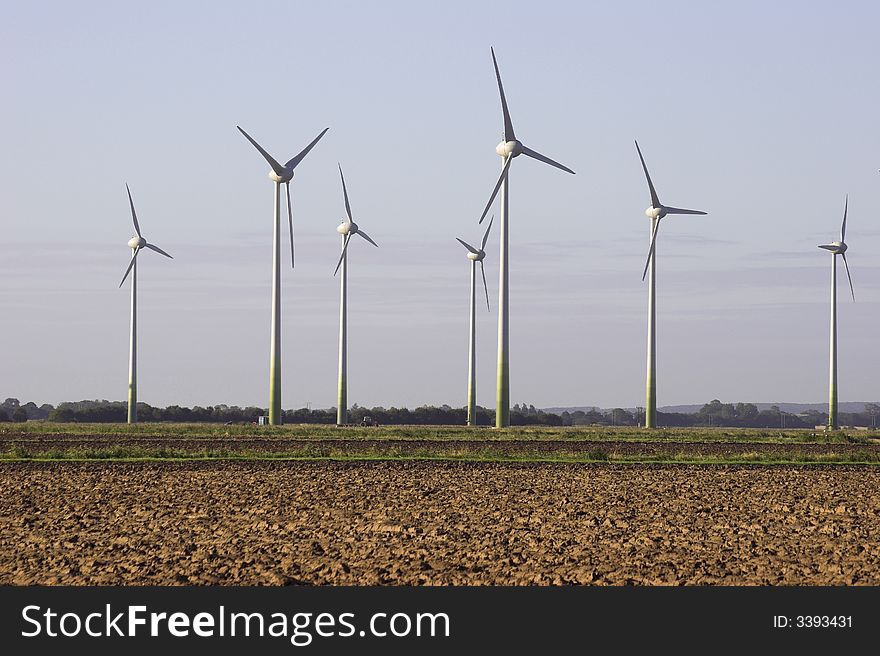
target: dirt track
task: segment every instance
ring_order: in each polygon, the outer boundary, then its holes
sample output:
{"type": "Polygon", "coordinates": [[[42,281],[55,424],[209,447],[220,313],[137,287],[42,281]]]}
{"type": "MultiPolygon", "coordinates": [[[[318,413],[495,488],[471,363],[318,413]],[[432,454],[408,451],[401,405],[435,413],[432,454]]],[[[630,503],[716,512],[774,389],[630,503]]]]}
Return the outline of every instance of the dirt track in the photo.
{"type": "Polygon", "coordinates": [[[0,583],[7,584],[487,584],[880,584],[880,470],[868,467],[736,467],[440,463],[228,462],[184,462],[176,463],[8,463],[0,465],[0,583]]]}

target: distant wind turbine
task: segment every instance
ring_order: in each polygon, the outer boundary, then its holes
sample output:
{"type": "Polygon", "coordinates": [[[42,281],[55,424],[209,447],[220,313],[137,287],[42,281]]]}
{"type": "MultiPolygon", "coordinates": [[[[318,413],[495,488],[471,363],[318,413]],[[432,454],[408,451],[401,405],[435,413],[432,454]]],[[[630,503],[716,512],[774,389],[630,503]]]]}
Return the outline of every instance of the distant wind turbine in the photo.
{"type": "Polygon", "coordinates": [[[648,185],[651,197],[651,206],[644,211],[651,220],[650,247],[642,279],[643,281],[650,267],[648,306],[647,374],[646,391],[645,428],[652,428],[656,426],[657,411],[656,396],[656,344],[655,321],[655,285],[656,240],[659,229],[660,222],[666,215],[673,214],[706,215],[706,212],[665,206],[661,203],[656,192],[637,141],[635,143],[648,185]]]}
{"type": "Polygon", "coordinates": [[[848,195],[845,199],[845,207],[842,224],[840,240],[828,244],[817,246],[831,252],[832,256],[831,281],[830,346],[829,377],[829,402],[828,425],[831,429],[839,429],[838,406],[837,373],[837,331],[836,256],[840,255],[844,262],[853,300],[855,302],[854,290],[846,257],[847,245],[845,241],[848,201],[848,195]]]}
{"type": "Polygon", "coordinates": [[[136,235],[129,240],[128,245],[132,250],[132,257],[119,285],[120,289],[130,273],[132,277],[131,290],[130,352],[129,365],[128,408],[127,420],[129,424],[137,423],[137,307],[136,303],[137,285],[137,257],[140,251],[147,248],[173,259],[169,254],[157,246],[149,243],[142,235],[138,222],[129,187],[126,185],[134,227],[136,235]]]}
{"type": "Polygon", "coordinates": [[[271,425],[282,424],[281,387],[281,290],[280,237],[280,189],[282,183],[286,185],[291,254],[291,265],[294,266],[294,236],[289,185],[297,166],[330,128],[326,128],[298,154],[282,166],[247,133],[241,127],[236,126],[248,141],[254,146],[270,165],[269,178],[275,183],[273,237],[272,317],[270,359],[270,387],[269,420],[271,425]]]}
{"type": "Polygon", "coordinates": [[[490,48],[500,95],[504,122],[504,139],[496,148],[496,153],[503,158],[502,170],[488,202],[480,218],[480,224],[488,212],[499,190],[503,189],[501,196],[501,206],[499,278],[498,359],[497,370],[496,417],[496,428],[502,428],[510,425],[509,382],[509,311],[508,212],[508,177],[511,161],[521,153],[574,175],[571,169],[527,147],[516,138],[512,124],[494,51],[490,48]]]}
{"type": "Polygon", "coordinates": [[[479,250],[459,238],[455,238],[468,250],[467,257],[471,262],[470,285],[469,353],[468,386],[467,415],[467,425],[471,426],[476,424],[476,354],[475,347],[476,325],[475,313],[476,309],[476,263],[480,263],[488,310],[489,304],[488,291],[484,268],[485,248],[494,218],[493,215],[481,241],[479,250]]]}
{"type": "Polygon", "coordinates": [[[378,248],[378,244],[359,228],[353,219],[343,173],[340,165],[338,165],[342,183],[347,220],[343,220],[336,230],[342,237],[342,252],[333,276],[341,270],[340,313],[338,389],[337,416],[337,425],[343,425],[347,423],[347,300],[347,250],[352,235],[358,235],[378,248]]]}

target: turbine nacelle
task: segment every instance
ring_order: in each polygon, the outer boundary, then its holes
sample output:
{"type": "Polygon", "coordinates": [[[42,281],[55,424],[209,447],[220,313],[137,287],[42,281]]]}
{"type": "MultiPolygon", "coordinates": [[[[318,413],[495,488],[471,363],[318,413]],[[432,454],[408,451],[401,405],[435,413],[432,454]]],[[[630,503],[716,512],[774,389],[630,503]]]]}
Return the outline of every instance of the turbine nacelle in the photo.
{"type": "Polygon", "coordinates": [[[128,242],[128,247],[134,250],[145,247],[147,245],[147,241],[142,237],[136,236],[131,238],[128,242]]]}
{"type": "Polygon", "coordinates": [[[496,147],[496,153],[501,157],[506,158],[509,156],[515,157],[523,153],[523,144],[518,140],[514,139],[512,140],[500,142],[496,147]]]}
{"type": "Polygon", "coordinates": [[[482,261],[485,257],[485,251],[481,250],[475,253],[468,251],[467,254],[467,258],[473,261],[478,262],[482,261]]]}
{"type": "Polygon", "coordinates": [[[819,248],[827,250],[831,252],[835,255],[841,255],[846,252],[848,246],[843,242],[839,241],[835,241],[830,244],[824,245],[820,245],[819,248]]]}
{"type": "Polygon", "coordinates": [[[657,220],[661,219],[666,216],[667,212],[666,208],[661,206],[659,207],[655,207],[651,206],[644,211],[647,217],[653,220],[657,220]]]}
{"type": "Polygon", "coordinates": [[[268,174],[269,179],[277,183],[288,183],[292,179],[294,175],[294,171],[286,169],[280,174],[273,170],[271,170],[268,174]]]}
{"type": "Polygon", "coordinates": [[[358,232],[358,228],[357,224],[351,221],[343,221],[336,229],[339,234],[344,235],[355,234],[358,232]]]}

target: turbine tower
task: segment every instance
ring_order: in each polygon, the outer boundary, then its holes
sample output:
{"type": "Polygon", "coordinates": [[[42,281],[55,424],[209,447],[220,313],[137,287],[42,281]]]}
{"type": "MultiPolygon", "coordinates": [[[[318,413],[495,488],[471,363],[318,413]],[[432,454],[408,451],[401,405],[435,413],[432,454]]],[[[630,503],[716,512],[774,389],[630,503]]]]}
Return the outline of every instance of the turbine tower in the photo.
{"type": "Polygon", "coordinates": [[[269,420],[270,424],[277,425],[282,423],[281,388],[281,294],[280,210],[281,184],[285,184],[286,188],[291,254],[291,265],[294,266],[294,236],[289,185],[296,167],[330,128],[326,128],[298,154],[282,166],[247,133],[241,127],[236,126],[248,141],[254,146],[270,165],[271,169],[268,177],[275,183],[274,198],[273,242],[272,314],[270,360],[270,387],[269,420]]]}
{"type": "Polygon", "coordinates": [[[508,177],[511,161],[516,157],[523,154],[572,174],[574,171],[527,147],[516,137],[512,124],[494,50],[490,48],[501,100],[504,123],[504,139],[496,148],[496,153],[503,158],[501,174],[479,221],[481,224],[500,189],[502,189],[500,204],[501,223],[500,228],[499,292],[498,347],[496,404],[496,427],[500,428],[510,426],[509,381],[509,306],[508,213],[509,207],[508,198],[509,184],[508,177]]]}
{"type": "Polygon", "coordinates": [[[475,347],[476,325],[476,265],[479,261],[486,295],[487,307],[490,311],[487,285],[484,267],[485,247],[494,219],[493,215],[483,236],[479,250],[461,239],[455,238],[468,250],[467,257],[471,261],[470,284],[470,308],[469,331],[469,358],[467,412],[467,425],[472,426],[476,424],[476,354],[475,347]]]}
{"type": "Polygon", "coordinates": [[[831,279],[830,347],[829,376],[829,402],[828,425],[830,429],[839,429],[838,410],[837,367],[837,329],[836,256],[840,255],[844,262],[853,300],[855,302],[854,291],[846,257],[847,246],[845,240],[848,200],[848,195],[845,200],[845,207],[842,224],[840,240],[818,247],[831,252],[832,256],[831,279]]]}
{"type": "Polygon", "coordinates": [[[336,230],[342,237],[342,252],[334,273],[334,277],[341,269],[340,316],[339,350],[338,391],[337,414],[337,425],[343,425],[347,423],[347,249],[352,235],[358,235],[373,245],[379,247],[353,220],[343,173],[340,165],[338,165],[342,183],[347,220],[343,220],[336,230]]]}
{"type": "Polygon", "coordinates": [[[129,368],[128,404],[127,423],[132,424],[137,422],[137,311],[136,304],[137,282],[137,256],[142,249],[147,248],[173,259],[171,255],[153,244],[148,243],[142,235],[138,222],[129,187],[126,185],[134,227],[136,235],[129,240],[128,245],[132,250],[132,257],[119,285],[120,289],[130,272],[132,276],[131,291],[130,351],[129,368]]]}
{"type": "Polygon", "coordinates": [[[656,392],[656,335],[655,331],[656,243],[660,222],[667,214],[706,215],[706,212],[665,206],[660,202],[639,147],[637,141],[635,143],[648,185],[651,197],[651,206],[644,211],[651,220],[650,245],[646,263],[642,278],[643,282],[650,269],[648,281],[648,323],[645,428],[655,428],[657,415],[656,392]]]}

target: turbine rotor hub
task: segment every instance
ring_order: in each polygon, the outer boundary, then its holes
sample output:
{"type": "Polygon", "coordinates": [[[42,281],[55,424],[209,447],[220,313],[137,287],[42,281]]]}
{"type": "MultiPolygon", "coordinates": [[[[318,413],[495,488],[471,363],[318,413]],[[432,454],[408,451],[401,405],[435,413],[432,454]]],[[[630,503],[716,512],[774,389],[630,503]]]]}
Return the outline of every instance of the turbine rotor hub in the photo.
{"type": "Polygon", "coordinates": [[[269,179],[277,183],[288,183],[292,178],[295,172],[291,170],[289,171],[285,170],[284,174],[280,176],[273,170],[271,170],[268,175],[269,179]]]}
{"type": "Polygon", "coordinates": [[[828,244],[819,247],[830,252],[834,255],[843,255],[846,251],[848,247],[844,242],[839,241],[835,241],[828,244]]]}
{"type": "Polygon", "coordinates": [[[665,208],[661,206],[662,207],[656,208],[652,206],[645,210],[645,213],[648,218],[655,219],[659,220],[666,216],[667,213],[665,208]]]}
{"type": "Polygon", "coordinates": [[[473,253],[469,251],[467,254],[467,259],[477,262],[482,261],[485,257],[485,253],[482,249],[477,253],[473,253]]]}
{"type": "Polygon", "coordinates": [[[496,153],[500,156],[505,158],[511,155],[515,157],[521,154],[523,146],[519,140],[512,140],[510,141],[503,141],[496,146],[496,153]]]}
{"type": "Polygon", "coordinates": [[[348,221],[343,221],[336,229],[339,234],[343,235],[354,234],[358,232],[358,227],[356,223],[348,221]]]}
{"type": "Polygon", "coordinates": [[[134,249],[142,248],[147,245],[147,241],[143,237],[134,236],[129,240],[128,244],[129,248],[134,249]]]}

